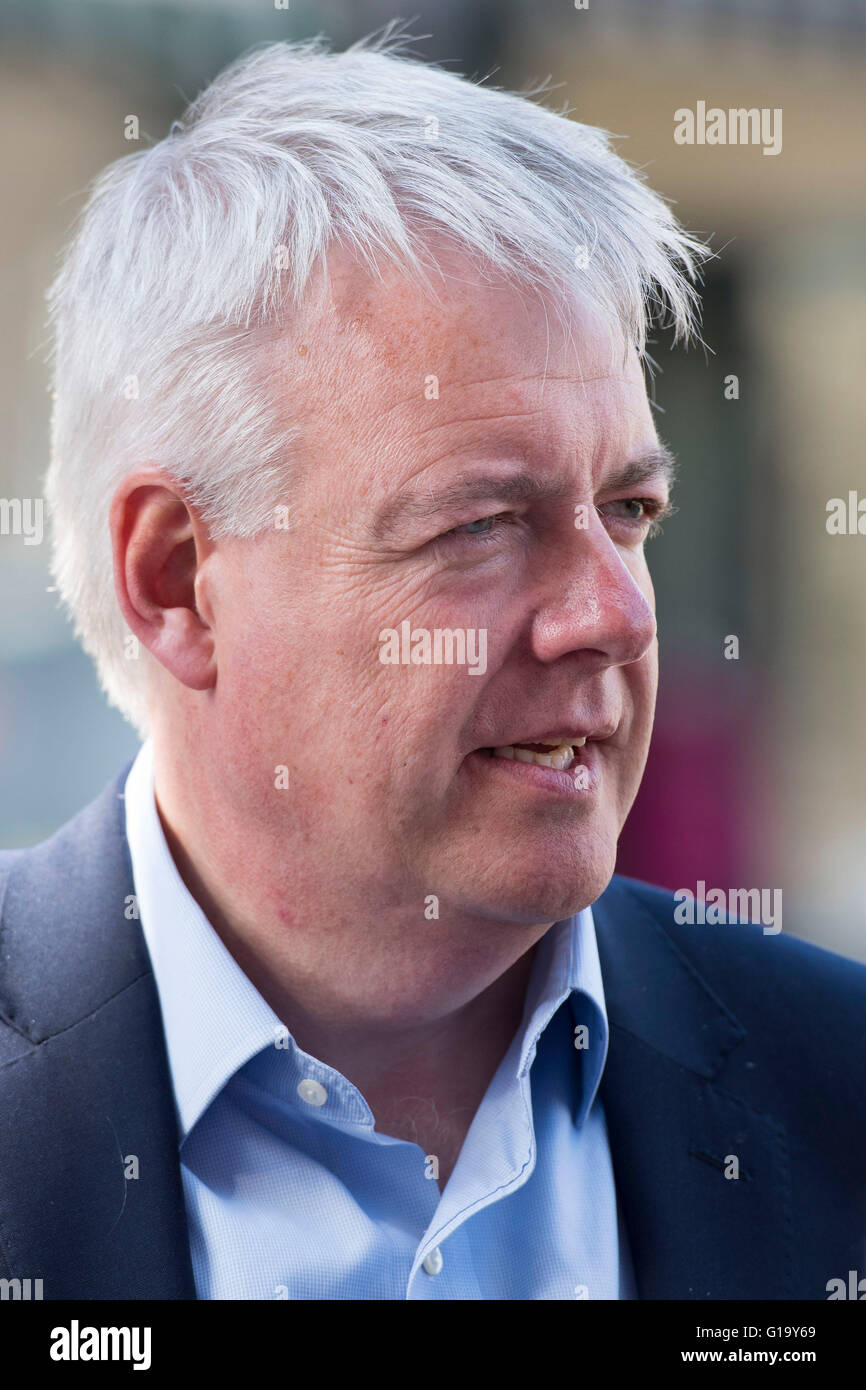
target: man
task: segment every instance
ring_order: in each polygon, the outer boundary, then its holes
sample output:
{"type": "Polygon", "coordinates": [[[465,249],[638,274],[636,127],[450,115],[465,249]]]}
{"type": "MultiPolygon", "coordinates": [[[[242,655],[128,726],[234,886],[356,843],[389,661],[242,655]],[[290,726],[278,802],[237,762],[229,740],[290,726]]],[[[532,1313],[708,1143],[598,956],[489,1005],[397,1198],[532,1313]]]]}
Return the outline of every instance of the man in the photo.
{"type": "Polygon", "coordinates": [[[690,333],[699,247],[598,133],[527,101],[409,61],[386,40],[330,55],[321,44],[268,46],[225,72],[159,146],[119,162],[100,179],[50,299],[56,336],[53,456],[48,482],[58,582],[108,693],[144,734],[143,750],[96,802],[43,846],[4,856],[1,1103],[0,1248],[7,1278],[42,1278],[45,1298],[413,1299],[826,1298],[827,1281],[864,1264],[864,969],[753,925],[678,926],[670,894],[613,877],[617,839],[647,760],[657,680],[655,613],[644,543],[669,506],[670,456],[655,432],[641,368],[648,304],[667,305],[678,337],[690,333]]]}

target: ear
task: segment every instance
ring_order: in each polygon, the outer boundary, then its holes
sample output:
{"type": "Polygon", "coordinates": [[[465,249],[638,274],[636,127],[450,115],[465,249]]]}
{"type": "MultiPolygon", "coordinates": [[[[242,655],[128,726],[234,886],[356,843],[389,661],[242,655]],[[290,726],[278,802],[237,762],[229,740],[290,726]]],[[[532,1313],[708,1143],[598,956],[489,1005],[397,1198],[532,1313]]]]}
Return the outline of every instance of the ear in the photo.
{"type": "Polygon", "coordinates": [[[215,648],[204,571],[213,546],[206,526],[175,480],[161,469],[141,469],[127,476],[115,492],[110,511],[115,590],[128,627],[159,663],[183,684],[196,691],[212,688],[216,681],[215,648]]]}

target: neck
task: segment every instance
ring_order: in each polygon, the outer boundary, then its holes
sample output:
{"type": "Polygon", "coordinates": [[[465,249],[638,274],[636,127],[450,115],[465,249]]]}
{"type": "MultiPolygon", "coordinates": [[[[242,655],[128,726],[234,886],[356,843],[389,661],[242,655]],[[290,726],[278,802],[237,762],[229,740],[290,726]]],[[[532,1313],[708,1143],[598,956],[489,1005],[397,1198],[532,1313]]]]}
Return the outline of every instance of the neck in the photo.
{"type": "Polygon", "coordinates": [[[363,1093],[382,1131],[432,1143],[437,1132],[440,1151],[447,1147],[442,1127],[453,1137],[466,1129],[520,1023],[536,944],[551,924],[519,925],[463,914],[441,903],[439,920],[427,921],[414,891],[410,902],[390,889],[374,900],[338,874],[338,866],[326,858],[322,866],[301,847],[245,845],[228,806],[190,803],[171,771],[176,762],[156,769],[156,800],[167,842],[182,879],[231,954],[304,1051],[341,1072],[363,1093]]]}

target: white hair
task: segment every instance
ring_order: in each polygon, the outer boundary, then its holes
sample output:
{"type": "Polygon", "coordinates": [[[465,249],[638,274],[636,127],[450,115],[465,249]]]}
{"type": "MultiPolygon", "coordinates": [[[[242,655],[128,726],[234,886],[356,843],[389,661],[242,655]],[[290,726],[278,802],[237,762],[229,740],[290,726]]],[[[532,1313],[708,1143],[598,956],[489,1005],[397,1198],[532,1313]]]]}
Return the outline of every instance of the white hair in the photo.
{"type": "Polygon", "coordinates": [[[613,317],[644,357],[648,322],[671,322],[675,341],[695,335],[698,302],[694,284],[706,248],[681,228],[668,206],[611,147],[609,136],[525,97],[470,81],[401,53],[405,38],[391,27],[336,54],[323,38],[260,46],[233,63],[195,100],[163,141],[111,164],[96,180],[48,299],[53,339],[54,409],[46,492],[53,523],[53,575],[83,645],[94,659],[107,698],[146,734],[146,660],[129,660],[128,633],[114,590],[108,511],[116,486],[133,467],[152,462],[168,470],[200,509],[214,536],[253,536],[273,523],[273,508],[285,496],[296,432],[290,404],[269,386],[265,345],[299,305],[312,271],[332,243],[344,246],[375,276],[383,259],[425,284],[434,236],[530,290],[552,292],[556,301],[579,294],[613,317]]]}

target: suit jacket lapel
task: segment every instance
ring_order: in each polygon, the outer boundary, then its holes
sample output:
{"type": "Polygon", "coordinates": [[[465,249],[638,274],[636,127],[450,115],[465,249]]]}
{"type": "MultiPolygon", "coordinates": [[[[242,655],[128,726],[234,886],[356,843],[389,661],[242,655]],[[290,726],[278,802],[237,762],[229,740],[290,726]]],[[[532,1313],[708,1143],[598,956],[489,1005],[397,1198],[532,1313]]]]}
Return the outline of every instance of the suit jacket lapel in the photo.
{"type": "Polygon", "coordinates": [[[15,859],[6,880],[1,922],[5,960],[0,1005],[0,1115],[0,1256],[10,1277],[42,1279],[44,1299],[195,1298],[178,1156],[177,1125],[157,992],[140,926],[134,914],[133,881],[124,831],[122,788],[126,769],[96,802],[44,845],[15,859]]]}
{"type": "Polygon", "coordinates": [[[633,890],[617,878],[593,907],[610,1029],[610,1044],[600,1094],[608,1127],[614,1170],[641,1299],[763,1299],[791,1297],[792,1264],[789,1172],[784,1128],[772,1116],[756,1112],[735,1094],[736,1068],[731,1068],[723,1091],[713,1081],[745,1036],[745,1030],[689,963],[633,890]]]}

